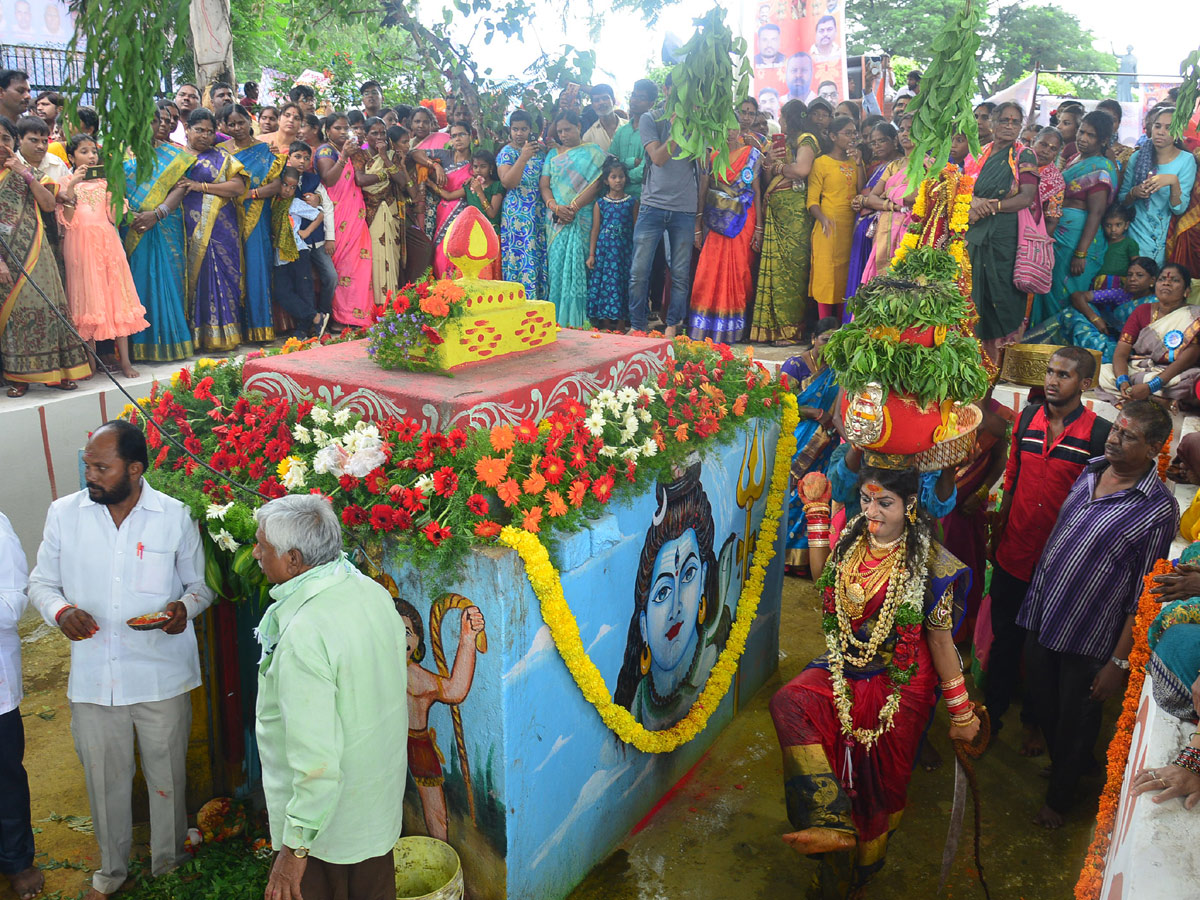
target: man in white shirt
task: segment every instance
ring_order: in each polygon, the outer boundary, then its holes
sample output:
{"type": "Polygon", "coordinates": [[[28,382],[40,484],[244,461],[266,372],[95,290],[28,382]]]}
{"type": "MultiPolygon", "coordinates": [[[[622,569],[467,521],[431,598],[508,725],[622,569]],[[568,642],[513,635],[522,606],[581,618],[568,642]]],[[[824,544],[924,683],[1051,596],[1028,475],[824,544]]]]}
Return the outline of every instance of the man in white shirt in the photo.
{"type": "Polygon", "coordinates": [[[187,142],[186,137],[187,120],[190,113],[199,107],[201,103],[201,96],[198,88],[193,83],[185,82],[179,86],[175,99],[175,104],[179,111],[180,119],[170,137],[172,142],[186,146],[187,142]]]}
{"type": "Polygon", "coordinates": [[[44,887],[44,876],[33,864],[35,849],[31,820],[30,797],[27,775],[23,766],[24,732],[19,705],[22,698],[21,651],[17,627],[26,606],[27,565],[20,543],[6,516],[0,512],[0,872],[6,876],[17,898],[35,897],[44,887]]]}
{"type": "Polygon", "coordinates": [[[204,559],[198,528],[182,503],[153,489],[142,477],[148,462],[145,438],[139,429],[126,421],[113,421],[94,431],[83,453],[86,490],[55,500],[49,511],[35,569],[30,577],[29,598],[48,624],[57,626],[73,643],[68,687],[74,742],[85,771],[94,829],[101,853],[101,865],[84,900],[102,900],[116,891],[127,877],[132,828],[131,795],[135,734],[150,801],[152,873],[159,876],[173,868],[181,856],[186,833],[185,764],[191,717],[189,692],[201,684],[196,636],[190,621],[210,604],[213,595],[204,581],[204,559]],[[172,614],[162,629],[138,631],[126,624],[131,617],[162,611],[172,614]]]}
{"type": "Polygon", "coordinates": [[[582,135],[582,141],[595,143],[603,150],[607,152],[611,145],[614,134],[621,125],[621,118],[615,111],[615,97],[612,87],[606,84],[599,84],[591,87],[591,105],[597,116],[597,121],[582,135]]]}

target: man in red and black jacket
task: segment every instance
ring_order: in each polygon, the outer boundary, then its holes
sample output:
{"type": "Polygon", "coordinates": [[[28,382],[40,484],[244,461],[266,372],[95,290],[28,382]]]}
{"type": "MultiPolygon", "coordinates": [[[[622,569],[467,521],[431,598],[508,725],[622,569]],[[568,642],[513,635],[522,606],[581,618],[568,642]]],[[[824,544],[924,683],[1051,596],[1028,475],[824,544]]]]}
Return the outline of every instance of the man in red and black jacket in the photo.
{"type": "MultiPolygon", "coordinates": [[[[1085,348],[1064,346],[1049,359],[1044,383],[1045,403],[1027,403],[1015,427],[1004,480],[1003,501],[993,537],[995,550],[990,593],[993,640],[988,658],[985,700],[995,730],[999,730],[1001,718],[1011,703],[1017,685],[1025,634],[1015,623],[1032,576],[1067,495],[1090,459],[1102,455],[1111,424],[1083,406],[1082,393],[1091,387],[1095,373],[1095,359],[1085,348]]],[[[1021,751],[1025,755],[1038,755],[1042,746],[1030,710],[1022,709],[1022,719],[1026,732],[1021,751]]]]}

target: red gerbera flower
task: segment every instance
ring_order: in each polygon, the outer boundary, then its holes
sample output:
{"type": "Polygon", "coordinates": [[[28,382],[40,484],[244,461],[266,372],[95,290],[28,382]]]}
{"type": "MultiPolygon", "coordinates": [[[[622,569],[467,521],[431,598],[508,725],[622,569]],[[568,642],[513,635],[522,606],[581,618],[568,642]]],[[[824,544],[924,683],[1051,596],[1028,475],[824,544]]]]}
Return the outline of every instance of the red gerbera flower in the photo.
{"type": "Polygon", "coordinates": [[[467,501],[467,507],[474,514],[482,516],[487,515],[489,511],[489,505],[485,497],[480,494],[472,494],[467,501]]]}
{"type": "Polygon", "coordinates": [[[531,443],[537,439],[538,435],[538,427],[531,419],[525,418],[513,428],[517,439],[517,440],[526,443],[531,443]]]}
{"type": "Polygon", "coordinates": [[[560,483],[566,473],[566,466],[562,459],[556,456],[546,456],[540,463],[543,476],[548,483],[556,485],[560,483]]]}
{"type": "Polygon", "coordinates": [[[444,340],[437,330],[428,325],[423,324],[421,327],[421,331],[433,346],[442,344],[444,340]]]}
{"type": "Polygon", "coordinates": [[[450,497],[458,490],[458,476],[450,466],[442,466],[433,476],[434,492],[438,495],[444,497],[450,497]]]}
{"type": "Polygon", "coordinates": [[[475,535],[482,538],[493,537],[500,533],[501,527],[497,522],[490,520],[481,520],[475,524],[474,529],[475,535]]]}
{"type": "Polygon", "coordinates": [[[451,537],[451,530],[435,521],[431,521],[424,527],[423,532],[426,537],[435,547],[451,537]]]}
{"type": "Polygon", "coordinates": [[[612,497],[613,481],[612,476],[607,474],[596,479],[591,488],[593,494],[600,502],[605,503],[612,497]]]}
{"type": "Polygon", "coordinates": [[[391,507],[383,504],[379,504],[372,507],[370,518],[370,524],[375,531],[381,531],[386,532],[391,531],[395,527],[394,512],[391,507]]]}

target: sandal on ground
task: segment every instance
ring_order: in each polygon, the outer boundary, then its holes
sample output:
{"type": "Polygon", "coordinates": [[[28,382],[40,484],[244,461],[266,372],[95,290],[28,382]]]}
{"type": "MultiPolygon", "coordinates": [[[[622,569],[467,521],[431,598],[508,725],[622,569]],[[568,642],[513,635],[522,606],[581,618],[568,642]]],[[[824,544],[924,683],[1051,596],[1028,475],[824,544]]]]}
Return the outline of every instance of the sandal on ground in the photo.
{"type": "Polygon", "coordinates": [[[68,392],[76,390],[78,386],[76,382],[70,379],[66,379],[56,383],[47,386],[63,391],[68,392]]]}
{"type": "Polygon", "coordinates": [[[28,390],[28,385],[24,384],[11,384],[7,390],[7,396],[11,398],[19,398],[24,396],[28,390]]]}

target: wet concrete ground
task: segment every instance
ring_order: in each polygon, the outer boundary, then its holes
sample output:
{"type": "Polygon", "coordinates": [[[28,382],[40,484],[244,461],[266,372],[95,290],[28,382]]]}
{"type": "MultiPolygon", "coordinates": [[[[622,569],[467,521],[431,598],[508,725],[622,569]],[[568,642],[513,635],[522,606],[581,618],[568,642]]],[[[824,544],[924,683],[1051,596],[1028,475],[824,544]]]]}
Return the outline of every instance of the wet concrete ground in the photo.
{"type": "MultiPolygon", "coordinates": [[[[571,894],[570,900],[711,900],[803,897],[816,864],[785,847],[779,836],[790,829],[785,816],[779,748],[767,708],[771,694],[824,649],[816,593],[810,581],[788,578],[784,585],[780,672],[728,726],[692,773],[640,831],[632,835],[571,894]]],[[[1017,751],[1020,733],[1015,709],[1008,714],[1012,724],[977,764],[983,805],[983,863],[993,900],[1070,900],[1092,830],[1101,783],[1098,777],[1084,783],[1089,795],[1058,832],[1048,832],[1032,824],[1047,782],[1039,775],[1047,760],[1022,758],[1017,751]]],[[[920,767],[913,773],[905,817],[891,843],[886,863],[867,895],[874,900],[924,900],[938,897],[983,898],[975,876],[971,846],[972,809],[968,800],[962,839],[944,894],[938,895],[937,886],[953,794],[953,769],[949,762],[930,774],[920,767]]],[[[935,747],[945,759],[952,760],[945,710],[940,706],[931,734],[935,747]]],[[[1109,726],[1100,741],[1112,736],[1109,726]]]]}
{"type": "MultiPolygon", "coordinates": [[[[570,900],[743,900],[803,898],[814,864],[786,848],[779,836],[789,829],[784,813],[779,749],[766,707],[774,689],[794,676],[823,649],[815,590],[809,581],[788,578],[784,588],[780,671],[719,737],[688,778],[637,833],[632,835],[571,894],[570,900]]],[[[87,872],[99,862],[93,837],[54,817],[89,816],[82,772],[72,746],[65,693],[69,648],[66,640],[28,615],[22,625],[25,679],[26,766],[30,776],[40,865],[47,869],[47,896],[55,900],[74,898],[86,887],[87,872]]],[[[984,805],[983,860],[994,900],[1069,900],[1090,837],[1100,785],[1098,778],[1084,783],[1092,798],[1075,811],[1062,831],[1047,832],[1030,824],[1046,784],[1039,774],[1046,760],[1021,758],[1016,751],[1019,728],[1012,727],[977,765],[984,805]]],[[[931,773],[918,768],[910,782],[909,807],[891,846],[887,862],[868,895],[874,900],[924,900],[935,897],[953,790],[950,765],[931,773]]],[[[971,811],[968,803],[964,834],[944,897],[983,898],[971,864],[971,811]]],[[[935,747],[949,759],[946,713],[940,709],[932,733],[935,747]]],[[[135,829],[135,854],[146,854],[144,824],[135,829]]],[[[0,879],[0,900],[14,898],[5,879],[0,879]]]]}

